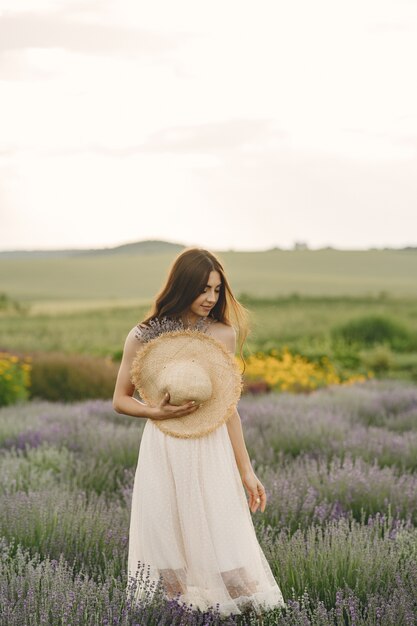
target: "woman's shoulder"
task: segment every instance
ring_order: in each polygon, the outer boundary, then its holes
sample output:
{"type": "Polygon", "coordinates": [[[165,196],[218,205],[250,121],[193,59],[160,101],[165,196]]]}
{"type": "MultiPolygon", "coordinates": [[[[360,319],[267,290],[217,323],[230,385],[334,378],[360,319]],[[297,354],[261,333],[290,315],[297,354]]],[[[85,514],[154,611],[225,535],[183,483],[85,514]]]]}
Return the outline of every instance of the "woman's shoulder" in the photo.
{"type": "Polygon", "coordinates": [[[232,324],[223,322],[218,320],[214,325],[208,332],[214,339],[216,339],[226,347],[230,352],[234,354],[236,346],[236,329],[232,324]]]}
{"type": "Polygon", "coordinates": [[[223,322],[217,319],[213,319],[213,320],[210,326],[214,326],[212,330],[213,336],[222,337],[226,337],[235,336],[236,332],[234,326],[229,323],[223,322]]]}
{"type": "Polygon", "coordinates": [[[211,324],[212,326],[215,322],[216,328],[222,329],[226,329],[233,328],[232,324],[224,322],[216,318],[211,318],[211,324]]]}

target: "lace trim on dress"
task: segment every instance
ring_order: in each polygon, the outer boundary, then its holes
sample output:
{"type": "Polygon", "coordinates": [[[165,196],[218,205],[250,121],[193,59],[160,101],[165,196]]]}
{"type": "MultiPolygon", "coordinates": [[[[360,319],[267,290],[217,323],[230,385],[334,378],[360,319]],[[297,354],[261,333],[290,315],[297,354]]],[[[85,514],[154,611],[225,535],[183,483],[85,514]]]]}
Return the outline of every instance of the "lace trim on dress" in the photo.
{"type": "MultiPolygon", "coordinates": [[[[258,581],[250,579],[244,567],[233,569],[220,573],[223,579],[228,592],[233,600],[242,596],[251,596],[258,591],[258,581]]],[[[183,595],[186,591],[186,574],[184,568],[180,569],[160,569],[159,571],[162,577],[165,591],[168,595],[172,597],[179,593],[183,595]]]]}
{"type": "MultiPolygon", "coordinates": [[[[267,588],[251,575],[245,567],[241,567],[220,572],[222,581],[218,590],[218,596],[221,601],[221,613],[226,614],[233,612],[238,614],[247,610],[253,610],[259,614],[266,610],[279,606],[286,606],[281,590],[275,585],[267,588]]],[[[187,576],[185,568],[173,569],[165,569],[159,568],[155,571],[161,578],[163,592],[168,599],[174,599],[180,603],[188,604],[192,603],[195,609],[197,607],[204,611],[210,607],[214,608],[214,603],[209,600],[210,594],[203,600],[205,594],[203,586],[198,589],[192,586],[187,586],[187,576]]]]}

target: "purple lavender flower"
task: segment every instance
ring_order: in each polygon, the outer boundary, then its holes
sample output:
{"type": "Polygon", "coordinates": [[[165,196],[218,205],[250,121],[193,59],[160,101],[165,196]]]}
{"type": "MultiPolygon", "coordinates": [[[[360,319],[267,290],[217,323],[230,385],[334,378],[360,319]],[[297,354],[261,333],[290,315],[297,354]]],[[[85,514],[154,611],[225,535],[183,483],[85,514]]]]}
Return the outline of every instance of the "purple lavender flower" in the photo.
{"type": "MultiPolygon", "coordinates": [[[[142,328],[136,327],[135,337],[143,343],[146,343],[163,333],[177,331],[185,330],[185,327],[181,318],[171,318],[167,316],[164,316],[160,319],[157,317],[150,319],[146,328],[142,328]]],[[[207,322],[206,318],[202,316],[192,328],[195,330],[204,331],[207,327],[207,322]]]]}

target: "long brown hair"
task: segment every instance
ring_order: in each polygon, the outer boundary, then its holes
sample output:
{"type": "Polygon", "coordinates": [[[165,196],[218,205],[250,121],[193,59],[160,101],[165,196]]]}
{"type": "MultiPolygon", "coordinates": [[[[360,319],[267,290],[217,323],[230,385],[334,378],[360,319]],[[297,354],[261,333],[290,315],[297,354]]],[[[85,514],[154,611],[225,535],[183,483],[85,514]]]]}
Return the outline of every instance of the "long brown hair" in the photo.
{"type": "Polygon", "coordinates": [[[161,318],[165,316],[178,319],[189,307],[196,298],[204,291],[211,271],[217,271],[221,277],[221,283],[218,300],[208,315],[227,325],[233,325],[237,331],[240,356],[244,364],[244,371],[246,366],[243,354],[243,345],[250,331],[249,326],[249,317],[247,309],[237,300],[233,294],[220,261],[215,255],[206,249],[198,248],[187,248],[178,255],[171,266],[165,284],[157,295],[148,315],[141,323],[145,324],[155,317],[161,318]]]}

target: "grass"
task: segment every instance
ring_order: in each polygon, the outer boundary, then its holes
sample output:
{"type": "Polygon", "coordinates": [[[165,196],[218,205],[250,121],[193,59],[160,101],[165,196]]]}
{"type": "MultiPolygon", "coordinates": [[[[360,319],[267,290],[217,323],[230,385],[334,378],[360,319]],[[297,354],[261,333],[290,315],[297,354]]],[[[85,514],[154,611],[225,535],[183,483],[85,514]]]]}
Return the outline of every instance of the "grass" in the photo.
{"type": "MultiPolygon", "coordinates": [[[[327,353],[331,347],[330,329],[357,317],[374,313],[393,317],[417,335],[417,300],[407,299],[327,298],[300,297],[279,299],[268,301],[251,298],[243,301],[249,311],[252,327],[252,331],[248,338],[248,348],[253,351],[274,346],[292,345],[304,351],[327,353]]],[[[51,351],[58,350],[68,353],[81,353],[102,356],[118,354],[130,329],[146,315],[149,306],[122,307],[67,313],[36,314],[27,316],[4,314],[0,317],[0,348],[27,351],[51,351]]]]}

